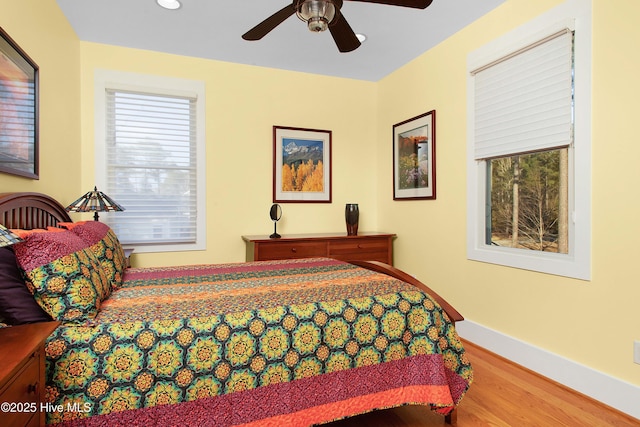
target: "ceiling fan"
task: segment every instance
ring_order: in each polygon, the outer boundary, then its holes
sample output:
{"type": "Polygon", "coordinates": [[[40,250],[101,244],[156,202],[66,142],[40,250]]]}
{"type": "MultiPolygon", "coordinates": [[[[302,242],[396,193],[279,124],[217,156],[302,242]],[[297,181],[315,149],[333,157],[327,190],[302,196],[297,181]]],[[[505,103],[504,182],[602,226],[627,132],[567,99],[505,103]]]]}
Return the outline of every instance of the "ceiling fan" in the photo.
{"type": "MultiPolygon", "coordinates": [[[[340,11],[344,0],[293,0],[291,4],[286,6],[263,21],[245,33],[242,38],[246,40],[259,40],[288,18],[294,14],[307,23],[309,30],[313,32],[320,32],[329,30],[340,52],[349,52],[358,48],[361,44],[356,35],[340,11]]],[[[413,8],[424,9],[430,5],[433,0],[348,0],[413,8]]]]}

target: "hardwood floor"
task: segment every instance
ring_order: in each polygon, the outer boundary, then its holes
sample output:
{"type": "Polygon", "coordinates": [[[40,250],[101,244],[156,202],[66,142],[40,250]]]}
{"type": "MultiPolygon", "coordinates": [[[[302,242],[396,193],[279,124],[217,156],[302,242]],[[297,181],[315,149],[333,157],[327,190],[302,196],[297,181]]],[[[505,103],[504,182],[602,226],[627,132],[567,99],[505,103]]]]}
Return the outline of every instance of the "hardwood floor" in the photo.
{"type": "MultiPolygon", "coordinates": [[[[558,426],[594,427],[617,426],[640,426],[640,420],[621,413],[590,398],[580,394],[509,361],[469,342],[464,343],[474,369],[474,382],[458,408],[457,427],[480,426],[537,427],[558,426]]],[[[416,406],[406,406],[398,408],[375,412],[328,424],[331,427],[421,427],[444,426],[444,418],[424,407],[416,406]]]]}

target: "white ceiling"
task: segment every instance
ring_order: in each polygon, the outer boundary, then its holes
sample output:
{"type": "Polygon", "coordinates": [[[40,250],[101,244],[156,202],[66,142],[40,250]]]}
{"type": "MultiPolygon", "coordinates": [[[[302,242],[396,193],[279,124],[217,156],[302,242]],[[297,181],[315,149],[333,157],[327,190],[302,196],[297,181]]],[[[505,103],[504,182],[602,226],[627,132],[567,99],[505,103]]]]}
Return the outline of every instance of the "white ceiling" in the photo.
{"type": "Polygon", "coordinates": [[[259,41],[245,41],[240,36],[266,18],[288,4],[290,0],[181,0],[182,8],[173,11],[160,8],[154,0],[56,0],[80,40],[245,64],[371,81],[377,81],[412,60],[504,2],[506,0],[436,0],[424,10],[352,1],[345,1],[341,11],[355,32],[367,34],[368,40],[351,53],[339,53],[329,32],[311,33],[295,14],[259,41]]]}

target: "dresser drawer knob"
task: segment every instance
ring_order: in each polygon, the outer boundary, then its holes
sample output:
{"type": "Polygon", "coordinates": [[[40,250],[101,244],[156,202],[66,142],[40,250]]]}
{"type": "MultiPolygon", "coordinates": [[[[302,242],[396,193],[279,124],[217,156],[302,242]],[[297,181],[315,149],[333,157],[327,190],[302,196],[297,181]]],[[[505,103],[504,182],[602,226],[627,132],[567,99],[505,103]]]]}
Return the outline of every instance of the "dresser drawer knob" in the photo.
{"type": "Polygon", "coordinates": [[[30,394],[38,394],[39,385],[37,382],[33,384],[29,384],[27,388],[27,392],[30,394]]]}
{"type": "Polygon", "coordinates": [[[296,254],[297,250],[296,248],[292,248],[291,250],[294,254],[295,252],[296,254]]]}

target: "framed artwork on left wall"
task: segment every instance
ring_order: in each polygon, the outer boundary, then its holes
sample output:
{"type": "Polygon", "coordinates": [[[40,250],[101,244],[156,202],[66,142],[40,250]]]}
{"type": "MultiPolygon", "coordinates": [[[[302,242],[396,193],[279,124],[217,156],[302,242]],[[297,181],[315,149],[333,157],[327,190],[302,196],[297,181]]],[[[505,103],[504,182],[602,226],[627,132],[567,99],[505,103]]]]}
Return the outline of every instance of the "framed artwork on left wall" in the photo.
{"type": "Polygon", "coordinates": [[[321,130],[290,127],[273,126],[273,203],[293,202],[304,203],[331,203],[332,199],[331,168],[331,154],[332,132],[328,130],[321,130]]]}
{"type": "Polygon", "coordinates": [[[1,27],[0,30],[0,172],[39,180],[38,123],[38,67],[35,63],[1,27]]]}

